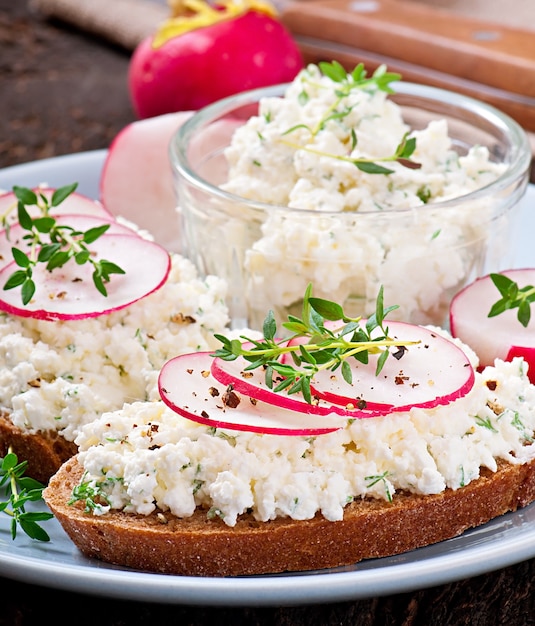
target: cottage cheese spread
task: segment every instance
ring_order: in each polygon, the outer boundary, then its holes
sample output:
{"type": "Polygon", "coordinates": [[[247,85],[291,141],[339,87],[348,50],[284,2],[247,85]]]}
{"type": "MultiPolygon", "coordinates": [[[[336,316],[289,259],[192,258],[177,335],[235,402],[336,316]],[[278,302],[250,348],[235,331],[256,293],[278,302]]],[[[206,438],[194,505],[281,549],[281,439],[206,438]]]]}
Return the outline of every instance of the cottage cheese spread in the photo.
{"type": "Polygon", "coordinates": [[[279,517],[307,520],[319,512],[328,520],[342,520],[345,506],[352,500],[368,496],[388,500],[395,497],[396,490],[406,490],[419,494],[435,494],[447,488],[457,489],[477,478],[483,466],[495,472],[498,458],[513,463],[524,463],[535,457],[535,387],[529,384],[524,360],[517,359],[509,363],[499,361],[476,376],[475,386],[468,395],[448,405],[426,410],[418,408],[377,418],[354,420],[338,431],[315,437],[268,435],[210,428],[184,419],[159,402],[130,404],[119,410],[106,413],[82,428],[76,440],[80,448],[79,459],[86,471],[84,481],[98,485],[109,495],[109,506],[99,506],[94,513],[103,515],[111,509],[123,509],[127,512],[149,514],[156,509],[182,517],[191,516],[197,507],[203,507],[209,516],[218,515],[230,526],[235,525],[239,514],[251,511],[257,520],[266,521],[279,517]]]}
{"type": "Polygon", "coordinates": [[[97,418],[105,411],[119,408],[126,402],[158,399],[157,378],[159,370],[164,362],[177,354],[214,348],[218,344],[212,336],[214,332],[224,332],[228,321],[226,304],[226,282],[214,276],[201,280],[191,262],[178,255],[173,255],[171,272],[165,285],[149,296],[112,314],[81,320],[49,322],[4,314],[0,316],[0,405],[17,427],[32,432],[39,430],[57,430],[68,440],[73,441],[81,425],[97,418]]]}
{"type": "MultiPolygon", "coordinates": [[[[419,323],[443,324],[450,296],[462,286],[486,252],[492,211],[491,200],[475,200],[453,207],[432,208],[434,203],[453,199],[490,184],[504,171],[505,165],[491,162],[487,148],[475,145],[462,157],[455,151],[445,119],[433,121],[421,130],[412,130],[404,120],[402,109],[377,87],[355,88],[337,105],[337,84],[312,65],[300,73],[281,98],[266,98],[260,101],[259,113],[236,131],[225,154],[229,165],[228,181],[221,188],[244,198],[304,210],[291,212],[268,209],[257,229],[249,228],[244,240],[235,243],[237,249],[244,248],[245,292],[253,326],[260,327],[263,312],[272,307],[285,319],[288,310],[296,313],[307,284],[314,284],[316,295],[354,306],[353,314],[367,315],[372,309],[380,285],[384,285],[387,302],[401,307],[391,317],[419,323]],[[416,149],[411,159],[422,166],[414,170],[395,162],[381,163],[393,171],[389,175],[363,173],[348,158],[367,158],[375,160],[392,155],[407,132],[416,139],[416,149]],[[426,203],[426,210],[414,211],[426,203]]],[[[244,236],[239,217],[228,221],[226,245],[244,236]]],[[[505,224],[497,219],[493,226],[499,230],[505,224]]],[[[214,259],[225,256],[219,250],[214,259]]]]}

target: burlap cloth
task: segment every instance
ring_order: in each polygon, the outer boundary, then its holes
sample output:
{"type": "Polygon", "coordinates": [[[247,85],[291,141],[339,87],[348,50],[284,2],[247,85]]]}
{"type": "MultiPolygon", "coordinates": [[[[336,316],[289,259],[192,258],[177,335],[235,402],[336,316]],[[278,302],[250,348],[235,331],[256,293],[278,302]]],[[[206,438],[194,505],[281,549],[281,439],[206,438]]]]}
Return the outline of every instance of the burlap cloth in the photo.
{"type": "Polygon", "coordinates": [[[157,1],[151,0],[32,0],[31,7],[46,17],[58,19],[79,29],[104,38],[129,50],[133,50],[140,41],[154,32],[158,25],[169,16],[170,12],[164,0],[157,1]]]}

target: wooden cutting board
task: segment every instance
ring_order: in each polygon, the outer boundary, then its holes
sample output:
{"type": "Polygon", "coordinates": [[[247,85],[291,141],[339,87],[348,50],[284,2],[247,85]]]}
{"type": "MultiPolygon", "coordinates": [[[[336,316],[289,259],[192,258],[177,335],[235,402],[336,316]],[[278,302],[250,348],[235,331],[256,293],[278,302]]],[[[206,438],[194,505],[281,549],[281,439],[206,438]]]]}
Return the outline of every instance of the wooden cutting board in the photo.
{"type": "Polygon", "coordinates": [[[301,48],[306,62],[338,60],[349,69],[363,61],[370,71],[382,63],[388,64],[389,70],[402,73],[404,80],[428,84],[460,92],[485,101],[499,108],[513,117],[527,130],[535,131],[535,31],[466,16],[433,7],[431,3],[418,3],[402,0],[296,0],[285,5],[280,17],[293,34],[301,48]]]}

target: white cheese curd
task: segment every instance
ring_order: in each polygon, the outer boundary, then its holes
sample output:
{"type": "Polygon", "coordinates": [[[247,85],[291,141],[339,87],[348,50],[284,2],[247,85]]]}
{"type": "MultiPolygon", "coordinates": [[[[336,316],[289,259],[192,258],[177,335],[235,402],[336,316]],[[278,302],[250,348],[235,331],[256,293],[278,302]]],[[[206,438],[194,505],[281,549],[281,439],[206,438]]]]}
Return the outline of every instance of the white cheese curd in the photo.
{"type": "Polygon", "coordinates": [[[171,272],[167,281],[160,289],[135,303],[108,315],[79,320],[53,322],[17,317],[5,314],[0,316],[0,406],[16,426],[27,431],[56,430],[69,441],[73,441],[81,425],[95,419],[105,411],[119,408],[126,402],[159,399],[157,380],[159,370],[166,360],[181,353],[213,349],[219,345],[212,333],[225,332],[228,321],[225,281],[212,276],[201,279],[192,263],[179,255],[173,255],[171,272]]]}
{"type": "Polygon", "coordinates": [[[315,437],[269,435],[211,428],[180,417],[161,402],[136,402],[107,413],[80,428],[76,441],[80,450],[79,459],[85,470],[84,480],[107,495],[109,504],[94,511],[100,515],[115,508],[145,515],[157,510],[188,518],[200,506],[209,517],[220,516],[228,526],[234,526],[242,513],[250,512],[259,522],[286,516],[296,520],[310,519],[319,513],[331,521],[342,520],[345,506],[353,500],[368,497],[390,500],[401,490],[419,494],[437,494],[447,488],[458,489],[479,477],[482,467],[496,471],[499,459],[511,463],[524,463],[535,458],[535,387],[529,383],[524,360],[516,359],[509,363],[497,360],[494,366],[477,373],[474,387],[466,396],[446,405],[428,409],[419,408],[375,418],[355,419],[338,431],[315,437]]]}
{"type": "MultiPolygon", "coordinates": [[[[244,198],[308,211],[267,211],[257,230],[251,228],[236,248],[244,248],[244,288],[252,327],[261,327],[263,312],[272,307],[283,320],[288,310],[296,314],[307,284],[313,283],[316,295],[354,307],[349,313],[367,315],[373,308],[379,286],[383,285],[387,303],[400,305],[391,318],[420,323],[443,324],[450,296],[466,282],[477,263],[484,257],[495,199],[480,200],[453,207],[433,209],[433,203],[454,199],[492,183],[507,166],[491,162],[487,148],[473,145],[463,157],[456,152],[445,119],[431,121],[424,129],[412,131],[403,118],[403,110],[375,85],[354,89],[339,103],[336,84],[313,64],[300,73],[281,98],[263,98],[258,113],[235,132],[225,153],[229,166],[228,179],[221,188],[244,198]],[[411,159],[422,167],[415,170],[393,161],[379,160],[393,155],[406,134],[416,139],[416,148],[411,159]],[[367,158],[392,169],[391,174],[372,174],[361,171],[350,159],[367,158]]],[[[239,215],[228,220],[226,242],[230,245],[242,232],[239,215]]],[[[496,219],[492,228],[503,228],[505,224],[496,219]]]]}

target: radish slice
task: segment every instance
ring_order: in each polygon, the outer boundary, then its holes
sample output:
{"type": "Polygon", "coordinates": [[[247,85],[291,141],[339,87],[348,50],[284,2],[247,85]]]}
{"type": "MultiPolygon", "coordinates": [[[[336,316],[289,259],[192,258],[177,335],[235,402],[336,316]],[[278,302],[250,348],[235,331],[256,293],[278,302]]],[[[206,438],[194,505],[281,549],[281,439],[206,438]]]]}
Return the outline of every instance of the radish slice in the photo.
{"type": "Polygon", "coordinates": [[[180,246],[180,232],[172,170],[169,160],[169,142],[180,126],[192,114],[188,112],[178,112],[133,122],[122,129],[112,141],[105,160],[100,182],[100,198],[104,206],[114,215],[128,215],[133,222],[152,233],[156,241],[170,250],[178,250],[180,246]],[[154,212],[158,212],[158,220],[154,219],[154,212]]]}
{"type": "Polygon", "coordinates": [[[289,395],[284,392],[274,392],[267,387],[265,380],[265,370],[260,368],[249,371],[244,371],[249,364],[242,356],[232,361],[226,361],[220,358],[214,358],[211,367],[211,374],[218,382],[224,385],[232,385],[235,390],[257,400],[276,405],[284,408],[309,414],[326,415],[334,413],[351,418],[364,418],[375,417],[389,413],[391,408],[383,404],[377,411],[365,410],[343,406],[335,405],[320,398],[316,398],[313,404],[308,403],[303,396],[299,393],[289,395]]]}
{"type": "MultiPolygon", "coordinates": [[[[394,409],[394,405],[383,402],[374,402],[360,398],[350,400],[351,405],[354,405],[356,401],[361,410],[368,412],[373,412],[379,415],[388,413],[394,409]]],[[[329,394],[329,406],[344,406],[343,401],[343,397],[340,397],[335,394],[329,394]]],[[[288,345],[294,345],[305,344],[308,342],[308,338],[304,337],[298,337],[291,339],[288,343],[288,345]]],[[[311,391],[319,401],[328,399],[323,394],[319,395],[314,384],[311,384],[311,391]]],[[[294,364],[290,354],[286,353],[281,360],[283,363],[290,364],[294,364]]],[[[325,323],[325,327],[331,326],[332,329],[341,327],[340,324],[325,323]]]]}
{"type": "MultiPolygon", "coordinates": [[[[50,215],[55,216],[65,214],[70,214],[91,215],[110,220],[115,218],[101,203],[96,201],[74,191],[62,202],[57,206],[50,208],[50,215]]],[[[0,196],[0,216],[6,216],[8,224],[13,224],[18,221],[17,208],[18,199],[13,192],[8,192],[0,196]]],[[[56,188],[42,188],[38,187],[32,189],[35,193],[44,195],[49,201],[56,188]]],[[[41,214],[37,206],[31,205],[25,207],[31,217],[35,217],[41,214]]]]}
{"type": "Polygon", "coordinates": [[[352,373],[352,384],[346,383],[340,371],[322,370],[316,375],[311,386],[312,392],[327,401],[345,406],[349,403],[356,405],[363,400],[367,406],[380,407],[382,403],[392,406],[394,411],[406,411],[414,407],[431,408],[449,403],[467,394],[473,387],[475,380],[474,371],[466,354],[451,341],[427,328],[400,322],[389,322],[389,337],[402,341],[420,341],[415,345],[408,346],[402,357],[398,359],[394,356],[397,348],[391,348],[391,353],[379,375],[375,375],[377,361],[379,355],[370,355],[368,365],[364,365],[353,359],[349,361],[352,373]]]}
{"type": "MultiPolygon", "coordinates": [[[[106,234],[121,234],[138,236],[138,233],[133,229],[125,225],[121,224],[109,217],[99,217],[91,215],[65,214],[56,217],[56,223],[60,225],[66,225],[80,231],[85,231],[91,228],[109,224],[106,234]]],[[[16,223],[9,227],[9,231],[5,229],[0,232],[0,269],[13,261],[11,249],[16,247],[24,251],[30,247],[27,240],[22,238],[29,232],[16,223]]]]}
{"type": "Polygon", "coordinates": [[[279,435],[311,436],[325,434],[339,429],[345,426],[348,418],[337,415],[324,416],[294,411],[253,399],[235,392],[231,396],[238,401],[234,409],[224,403],[227,386],[220,384],[210,373],[213,358],[209,352],[198,352],[178,356],[165,363],[160,372],[158,384],[160,395],[164,403],[177,413],[190,420],[218,428],[279,435]]]}
{"type": "MultiPolygon", "coordinates": [[[[527,327],[522,326],[517,319],[517,309],[510,309],[495,317],[489,318],[488,314],[493,304],[500,299],[500,294],[489,275],[476,280],[458,293],[453,299],[450,306],[450,326],[452,335],[467,343],[476,353],[479,358],[481,367],[493,365],[496,358],[510,362],[514,356],[522,356],[529,365],[528,374],[531,382],[535,384],[535,313],[531,318],[527,327]]],[[[535,285],[535,268],[506,270],[501,273],[517,283],[520,288],[529,285],[535,285]]]]}
{"type": "MultiPolygon", "coordinates": [[[[50,272],[46,270],[44,263],[38,264],[34,270],[33,277],[37,287],[33,298],[27,306],[22,304],[20,290],[16,289],[0,292],[0,310],[23,317],[29,317],[45,320],[68,320],[94,317],[120,309],[152,293],[164,284],[170,271],[171,262],[168,252],[157,244],[138,236],[118,234],[105,234],[90,245],[96,259],[103,259],[118,264],[126,273],[122,275],[114,273],[106,287],[108,294],[106,298],[97,291],[92,279],[93,267],[88,263],[80,265],[70,261],[63,267],[50,272]]],[[[19,268],[13,262],[0,270],[0,285],[4,285],[10,275],[19,268]]]]}

